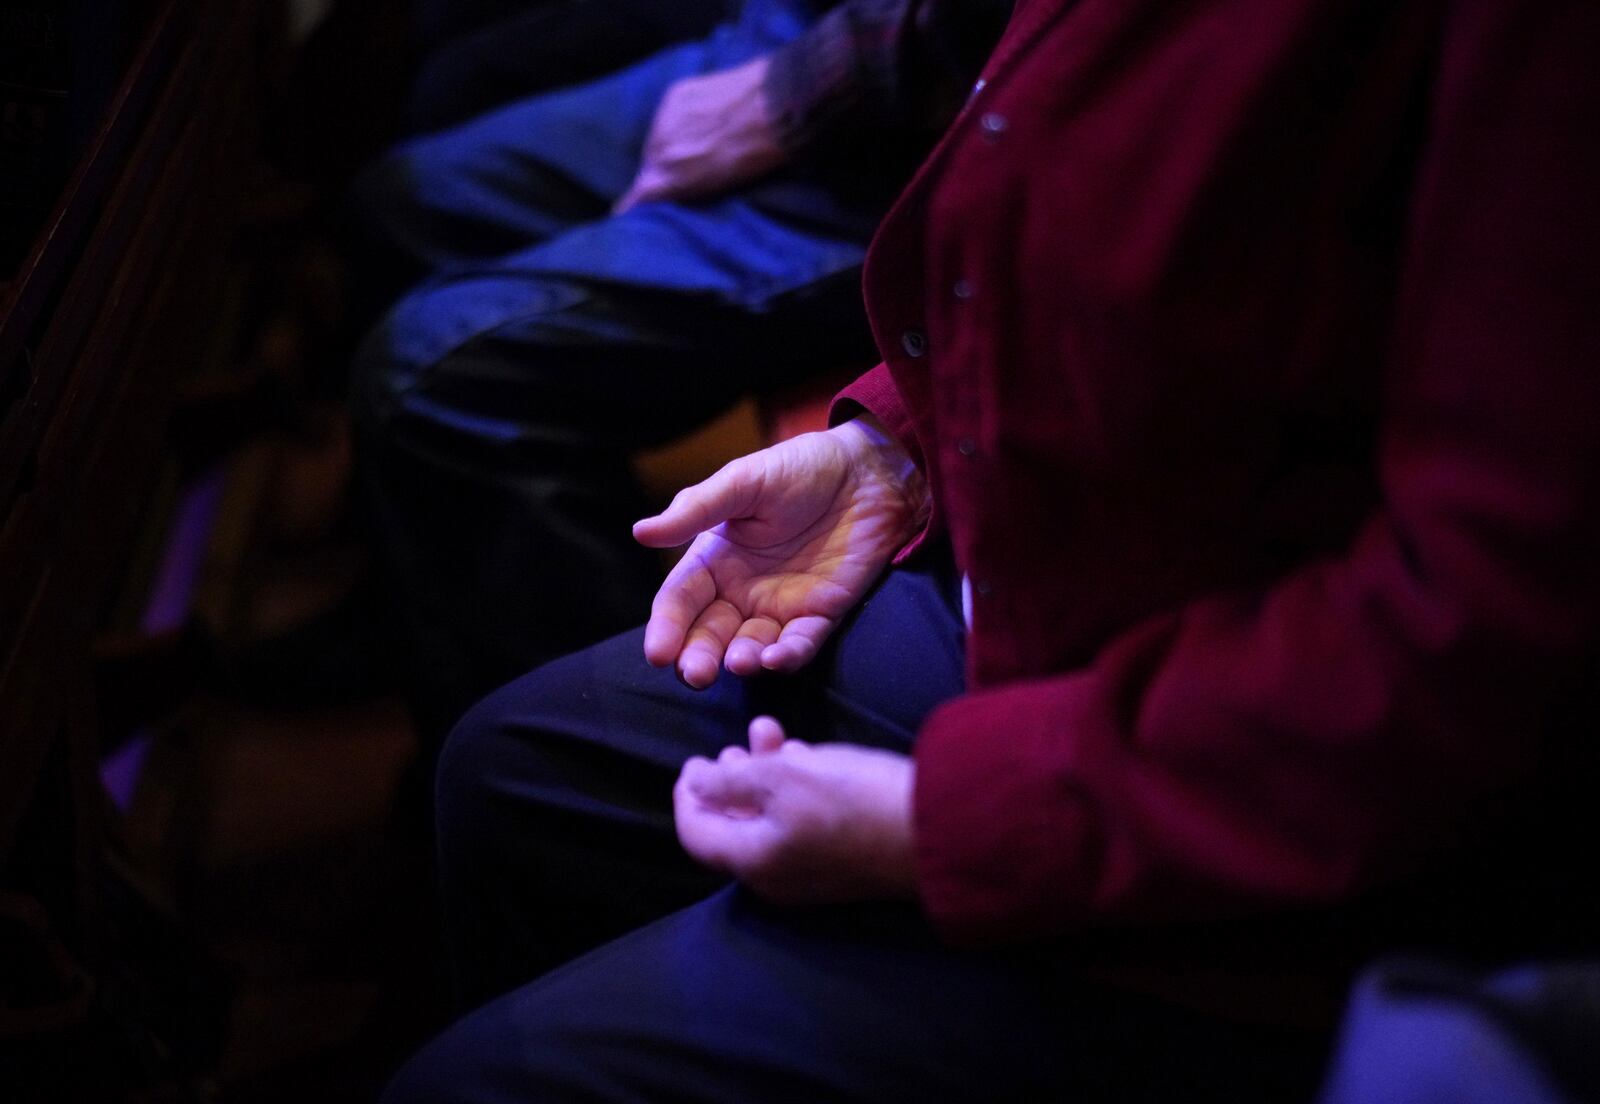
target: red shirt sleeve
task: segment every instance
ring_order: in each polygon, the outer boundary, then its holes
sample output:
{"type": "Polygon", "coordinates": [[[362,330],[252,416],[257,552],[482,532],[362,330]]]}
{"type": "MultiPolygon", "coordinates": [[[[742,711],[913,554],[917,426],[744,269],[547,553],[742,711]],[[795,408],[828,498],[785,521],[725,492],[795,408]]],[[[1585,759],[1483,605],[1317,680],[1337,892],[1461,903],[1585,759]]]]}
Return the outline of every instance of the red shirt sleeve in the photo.
{"type": "MultiPolygon", "coordinates": [[[[985,941],[1044,935],[1102,921],[1220,914],[1339,899],[1402,868],[1451,831],[1476,797],[1532,771],[1541,719],[1596,638],[1600,552],[1600,144],[1600,7],[1584,1],[1461,0],[1448,6],[1417,177],[1411,185],[1377,466],[1383,502],[1342,556],[1303,566],[1262,591],[1208,594],[1121,632],[1087,669],[970,694],[935,711],[919,736],[916,808],[920,894],[935,924],[954,941],[985,941]]],[[[883,386],[868,379],[853,394],[891,426],[899,414],[873,405],[883,386]]]]}

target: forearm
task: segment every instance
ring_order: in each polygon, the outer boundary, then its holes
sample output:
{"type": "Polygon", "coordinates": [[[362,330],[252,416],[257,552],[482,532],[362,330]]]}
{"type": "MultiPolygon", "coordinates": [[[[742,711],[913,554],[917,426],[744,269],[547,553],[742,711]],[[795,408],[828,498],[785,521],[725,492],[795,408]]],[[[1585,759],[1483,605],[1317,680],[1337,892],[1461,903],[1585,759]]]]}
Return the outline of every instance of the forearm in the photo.
{"type": "Polygon", "coordinates": [[[794,154],[851,136],[891,131],[932,137],[954,117],[1008,20],[1013,0],[848,0],[774,55],[764,87],[769,113],[782,145],[794,154]]]}

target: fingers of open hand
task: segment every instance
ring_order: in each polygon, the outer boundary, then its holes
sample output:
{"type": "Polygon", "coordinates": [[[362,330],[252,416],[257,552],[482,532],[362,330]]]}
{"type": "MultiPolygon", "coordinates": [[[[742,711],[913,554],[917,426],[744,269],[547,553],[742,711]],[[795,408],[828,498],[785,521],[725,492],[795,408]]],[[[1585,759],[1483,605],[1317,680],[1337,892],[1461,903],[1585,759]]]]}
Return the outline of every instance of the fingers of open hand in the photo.
{"type": "Polygon", "coordinates": [[[729,464],[706,480],[679,491],[663,513],[636,522],[633,529],[635,539],[648,547],[669,548],[687,543],[699,534],[727,520],[746,515],[753,506],[759,485],[758,468],[750,456],[729,464]]]}
{"type": "Polygon", "coordinates": [[[750,676],[762,670],[762,653],[779,639],[781,628],[779,622],[769,616],[759,615],[745,619],[726,648],[725,665],[730,672],[739,676],[750,676]]]}
{"type": "Polygon", "coordinates": [[[691,549],[669,573],[653,600],[651,614],[646,624],[643,644],[646,660],[655,667],[669,666],[679,659],[691,627],[716,597],[716,583],[697,549],[691,549]]]}
{"type": "Polygon", "coordinates": [[[697,689],[709,687],[715,680],[728,647],[745,620],[739,609],[724,599],[715,598],[702,610],[687,633],[677,664],[680,677],[690,686],[697,689]]]}
{"type": "Polygon", "coordinates": [[[774,642],[763,648],[760,657],[760,664],[764,669],[781,672],[792,672],[802,667],[814,657],[834,627],[834,620],[820,615],[795,617],[785,624],[774,642]]]}

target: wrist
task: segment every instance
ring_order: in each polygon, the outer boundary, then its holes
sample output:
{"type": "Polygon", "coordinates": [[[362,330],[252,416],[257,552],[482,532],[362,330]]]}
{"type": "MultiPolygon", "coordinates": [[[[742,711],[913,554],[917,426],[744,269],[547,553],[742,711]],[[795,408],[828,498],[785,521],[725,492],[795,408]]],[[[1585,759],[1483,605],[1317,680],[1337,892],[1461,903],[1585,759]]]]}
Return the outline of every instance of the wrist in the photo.
{"type": "Polygon", "coordinates": [[[931,492],[924,475],[909,451],[873,414],[865,411],[831,429],[851,455],[853,461],[867,470],[876,478],[894,487],[904,499],[912,517],[914,531],[926,524],[932,512],[931,492]]]}
{"type": "Polygon", "coordinates": [[[915,784],[915,762],[908,762],[896,794],[883,852],[886,861],[881,869],[884,892],[892,899],[916,899],[918,895],[915,852],[913,807],[915,784]]]}

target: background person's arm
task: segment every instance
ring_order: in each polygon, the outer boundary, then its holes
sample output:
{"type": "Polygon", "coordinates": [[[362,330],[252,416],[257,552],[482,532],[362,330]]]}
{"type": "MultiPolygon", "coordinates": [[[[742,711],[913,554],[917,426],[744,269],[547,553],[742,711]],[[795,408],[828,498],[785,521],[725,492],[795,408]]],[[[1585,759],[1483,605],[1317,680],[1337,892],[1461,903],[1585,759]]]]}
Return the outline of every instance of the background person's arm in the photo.
{"type": "Polygon", "coordinates": [[[1015,0],[849,0],[826,14],[808,31],[774,53],[765,80],[766,98],[780,144],[792,154],[872,133],[902,132],[934,137],[950,122],[963,104],[1010,17],[1015,0]]]}
{"type": "Polygon", "coordinates": [[[668,89],[652,123],[635,181],[613,209],[620,213],[644,202],[693,200],[719,194],[752,182],[795,157],[876,132],[931,139],[953,118],[1003,29],[1011,7],[1010,0],[847,0],[779,50],[729,70],[683,79],[668,89]]]}

